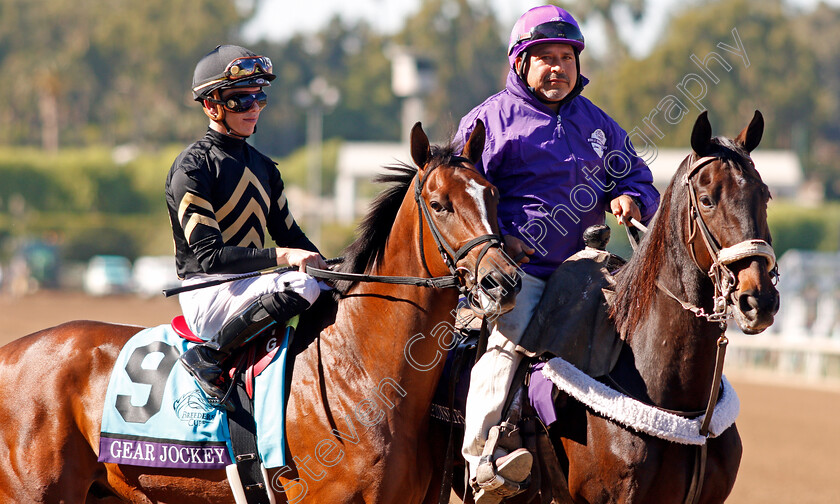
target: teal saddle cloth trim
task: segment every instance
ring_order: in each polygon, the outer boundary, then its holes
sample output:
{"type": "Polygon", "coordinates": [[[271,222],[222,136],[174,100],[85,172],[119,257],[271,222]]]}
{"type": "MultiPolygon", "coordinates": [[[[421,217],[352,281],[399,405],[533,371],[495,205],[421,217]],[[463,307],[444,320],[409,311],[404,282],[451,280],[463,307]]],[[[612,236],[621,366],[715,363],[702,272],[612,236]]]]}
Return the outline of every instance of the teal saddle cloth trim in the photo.
{"type": "MultiPolygon", "coordinates": [[[[183,339],[167,324],[143,330],[131,338],[121,351],[111,375],[104,403],[98,461],[103,462],[154,467],[189,469],[221,469],[232,463],[233,455],[228,427],[226,410],[212,407],[193,379],[178,361],[180,355],[194,344],[183,339]]],[[[264,465],[268,468],[285,466],[285,366],[289,339],[298,319],[294,317],[278,335],[257,344],[265,348],[259,354],[274,351],[271,361],[255,379],[254,394],[254,414],[257,427],[258,450],[264,465]]]]}

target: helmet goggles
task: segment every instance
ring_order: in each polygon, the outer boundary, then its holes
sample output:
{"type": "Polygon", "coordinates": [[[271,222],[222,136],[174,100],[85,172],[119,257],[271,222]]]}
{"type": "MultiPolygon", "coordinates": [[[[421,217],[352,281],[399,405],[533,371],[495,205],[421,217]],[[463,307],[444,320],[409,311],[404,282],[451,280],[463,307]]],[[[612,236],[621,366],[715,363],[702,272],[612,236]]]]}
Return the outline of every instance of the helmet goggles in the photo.
{"type": "Polygon", "coordinates": [[[550,21],[534,26],[527,32],[518,36],[510,45],[508,51],[509,56],[513,54],[514,49],[522,43],[533,42],[544,39],[549,42],[567,43],[581,50],[584,45],[584,38],[579,28],[573,24],[563,21],[550,21]]]}
{"type": "Polygon", "coordinates": [[[271,60],[267,57],[261,56],[248,57],[238,58],[230,62],[226,68],[224,74],[227,79],[232,81],[251,76],[258,73],[271,74],[273,66],[271,60]]]}
{"type": "Polygon", "coordinates": [[[250,56],[233,59],[226,67],[223,73],[193,88],[193,92],[196,99],[207,99],[212,92],[217,89],[254,86],[270,86],[269,82],[274,79],[275,75],[271,73],[273,66],[270,59],[264,56],[250,56]]]}
{"type": "Polygon", "coordinates": [[[235,113],[240,113],[250,110],[255,102],[257,103],[260,109],[264,108],[267,104],[267,96],[265,92],[261,91],[254,93],[242,93],[230,95],[223,100],[218,100],[210,98],[206,98],[210,101],[224,106],[228,110],[235,113]]]}

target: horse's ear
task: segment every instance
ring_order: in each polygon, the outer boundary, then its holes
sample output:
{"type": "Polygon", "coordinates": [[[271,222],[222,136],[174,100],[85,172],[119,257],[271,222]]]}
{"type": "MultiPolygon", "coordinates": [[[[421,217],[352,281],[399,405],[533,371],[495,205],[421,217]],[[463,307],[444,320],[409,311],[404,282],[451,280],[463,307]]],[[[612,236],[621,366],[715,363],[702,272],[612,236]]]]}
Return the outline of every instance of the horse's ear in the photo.
{"type": "Polygon", "coordinates": [[[711,149],[712,144],[711,141],[712,134],[711,125],[708,119],[707,111],[703,111],[698,117],[693,128],[691,139],[691,146],[695,153],[701,156],[705,156],[711,149]]]}
{"type": "Polygon", "coordinates": [[[471,164],[476,164],[481,157],[483,152],[486,136],[485,126],[482,120],[478,119],[472,132],[463,149],[462,156],[470,160],[471,164]]]}
{"type": "Polygon", "coordinates": [[[427,136],[423,130],[420,122],[418,122],[412,127],[410,139],[412,159],[419,169],[423,169],[431,157],[430,144],[427,136]]]}
{"type": "Polygon", "coordinates": [[[753,118],[749,125],[741,131],[737,138],[735,139],[737,143],[743,146],[747,152],[752,152],[759,144],[763,135],[764,123],[763,116],[760,111],[756,110],[753,118]]]}

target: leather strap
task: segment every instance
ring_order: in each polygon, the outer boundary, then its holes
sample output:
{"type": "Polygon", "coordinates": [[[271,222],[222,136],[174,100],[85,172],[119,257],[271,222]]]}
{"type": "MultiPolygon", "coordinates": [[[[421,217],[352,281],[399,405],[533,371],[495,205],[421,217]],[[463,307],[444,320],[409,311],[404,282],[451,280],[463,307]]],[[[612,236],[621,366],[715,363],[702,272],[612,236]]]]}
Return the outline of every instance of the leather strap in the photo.
{"type": "Polygon", "coordinates": [[[704,444],[696,447],[692,475],[692,479],[686,497],[685,504],[697,504],[701,495],[705,477],[705,470],[708,448],[708,444],[704,444]]]}
{"type": "Polygon", "coordinates": [[[366,282],[396,284],[443,289],[446,288],[460,287],[460,280],[455,275],[427,278],[421,277],[387,276],[361,274],[318,269],[307,265],[306,273],[316,278],[332,280],[347,280],[357,282],[366,282]]]}
{"type": "Polygon", "coordinates": [[[234,411],[228,413],[228,422],[237,471],[246,497],[247,504],[270,504],[268,483],[263,479],[260,459],[257,448],[256,425],[253,416],[253,403],[247,394],[245,385],[241,379],[230,386],[236,389],[231,398],[235,408],[234,411]]]}

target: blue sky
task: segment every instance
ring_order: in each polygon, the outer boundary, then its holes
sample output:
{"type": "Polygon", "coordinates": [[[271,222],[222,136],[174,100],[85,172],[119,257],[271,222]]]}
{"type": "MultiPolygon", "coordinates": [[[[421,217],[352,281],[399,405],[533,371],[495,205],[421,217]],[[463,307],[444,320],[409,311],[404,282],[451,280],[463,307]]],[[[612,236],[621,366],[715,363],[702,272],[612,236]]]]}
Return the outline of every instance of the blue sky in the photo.
{"type": "MultiPolygon", "coordinates": [[[[405,18],[419,9],[422,0],[309,0],[302,9],[288,0],[263,0],[257,15],[245,28],[245,40],[265,39],[280,41],[287,39],[294,34],[314,32],[323,27],[336,13],[347,19],[364,19],[382,33],[391,33],[400,29],[405,18]]],[[[668,15],[677,5],[685,3],[684,0],[648,0],[649,14],[640,25],[626,29],[622,35],[634,42],[636,56],[642,56],[648,53],[659,34],[660,30],[668,15]]],[[[528,9],[545,2],[533,0],[488,0],[503,27],[511,27],[520,14],[528,9]]],[[[588,48],[596,52],[603,51],[605,44],[603,29],[597,22],[583,26],[588,48]]],[[[788,0],[789,4],[805,9],[812,9],[820,0],[788,0]]],[[[827,0],[830,5],[840,5],[840,0],[827,0]]],[[[628,22],[625,27],[633,26],[628,22]]]]}

